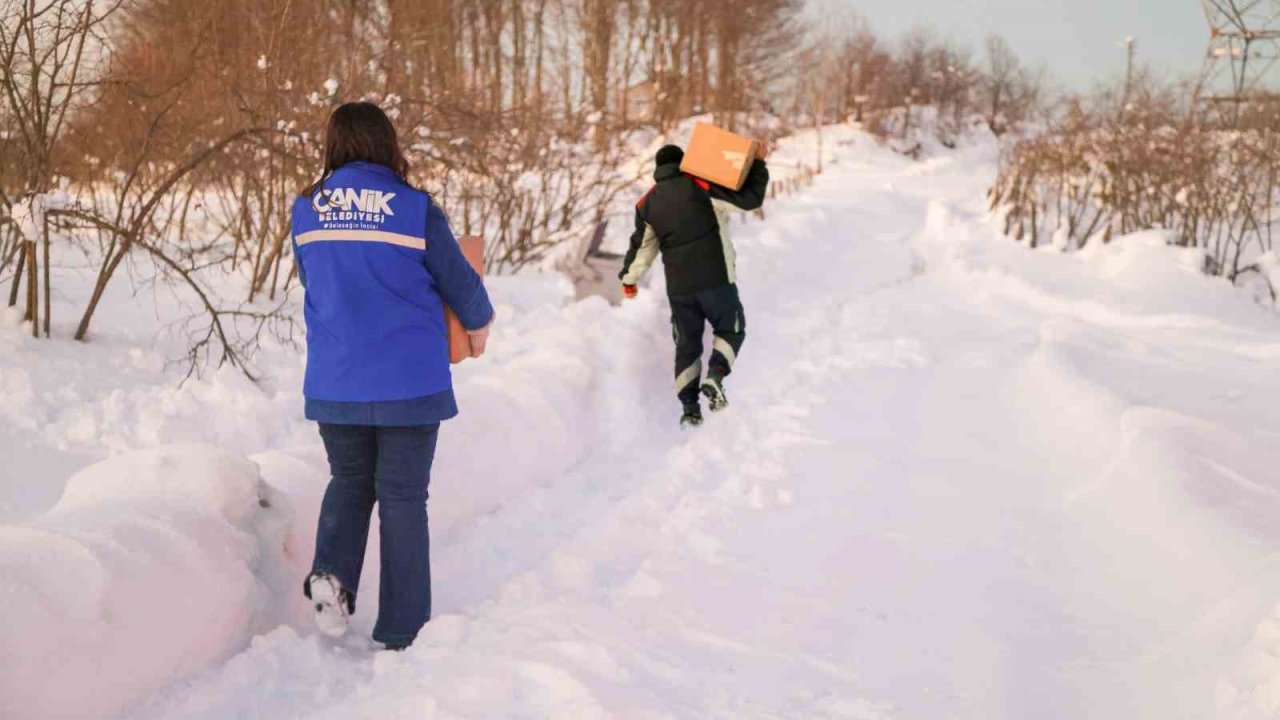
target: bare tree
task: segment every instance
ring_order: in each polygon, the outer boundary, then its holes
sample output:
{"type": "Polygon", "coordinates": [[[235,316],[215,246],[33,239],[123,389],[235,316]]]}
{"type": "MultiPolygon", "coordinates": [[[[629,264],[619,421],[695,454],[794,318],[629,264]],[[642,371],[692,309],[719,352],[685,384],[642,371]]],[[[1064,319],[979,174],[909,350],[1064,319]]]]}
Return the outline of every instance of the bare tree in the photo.
{"type": "MultiPolygon", "coordinates": [[[[32,324],[32,336],[40,335],[39,286],[44,286],[44,334],[50,335],[50,282],[48,237],[44,214],[48,201],[43,197],[54,185],[54,155],[71,112],[85,101],[98,78],[92,73],[98,64],[109,18],[119,9],[122,0],[97,4],[90,0],[24,0],[6,3],[0,13],[0,101],[5,109],[6,141],[16,140],[14,186],[3,189],[3,203],[11,218],[16,214],[24,220],[14,225],[21,238],[27,285],[26,317],[32,324]],[[43,240],[43,283],[38,272],[41,262],[36,248],[43,240]]],[[[16,304],[20,272],[16,275],[9,305],[16,304]]]]}
{"type": "Polygon", "coordinates": [[[1066,112],[1041,135],[1025,139],[1013,146],[1002,162],[1001,173],[991,191],[992,207],[1004,213],[1007,234],[1034,247],[1055,238],[1064,240],[1063,250],[1074,250],[1092,242],[1108,242],[1115,236],[1150,228],[1167,228],[1174,244],[1203,249],[1205,272],[1234,280],[1259,269],[1258,259],[1273,248],[1275,208],[1280,205],[1280,138],[1271,111],[1257,107],[1237,123],[1219,124],[1220,117],[1188,103],[1193,94],[1185,87],[1161,85],[1145,74],[1135,74],[1121,88],[1108,88],[1090,97],[1073,99],[1066,112]]]}
{"type": "Polygon", "coordinates": [[[1006,39],[1001,36],[992,35],[986,40],[985,51],[986,69],[981,82],[986,122],[993,133],[1000,135],[1007,131],[1010,125],[1019,121],[1033,111],[1038,103],[1039,87],[1039,78],[1030,74],[1025,70],[1006,39]]]}

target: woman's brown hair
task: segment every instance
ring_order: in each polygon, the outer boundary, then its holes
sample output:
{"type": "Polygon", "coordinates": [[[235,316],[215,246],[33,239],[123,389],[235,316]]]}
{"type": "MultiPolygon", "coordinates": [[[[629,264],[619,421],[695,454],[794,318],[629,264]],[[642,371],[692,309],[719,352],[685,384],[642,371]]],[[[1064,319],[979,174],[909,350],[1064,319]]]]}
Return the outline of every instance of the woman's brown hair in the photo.
{"type": "Polygon", "coordinates": [[[343,104],[333,111],[328,120],[324,138],[324,167],[320,178],[303,192],[304,196],[314,195],[326,180],[335,170],[352,161],[364,161],[384,166],[392,170],[407,183],[408,163],[401,150],[395,128],[385,112],[376,104],[369,102],[352,102],[343,104]]]}

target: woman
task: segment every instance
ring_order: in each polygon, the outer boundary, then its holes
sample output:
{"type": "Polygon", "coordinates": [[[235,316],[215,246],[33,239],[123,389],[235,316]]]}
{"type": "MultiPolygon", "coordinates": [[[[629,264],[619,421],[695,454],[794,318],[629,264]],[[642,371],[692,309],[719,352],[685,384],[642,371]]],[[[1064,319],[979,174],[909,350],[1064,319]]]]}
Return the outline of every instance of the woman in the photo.
{"type": "Polygon", "coordinates": [[[374,639],[392,650],[410,646],[431,612],[427,490],[440,422],[457,414],[450,373],[443,305],[451,306],[469,333],[474,353],[483,353],[494,311],[481,280],[462,254],[443,212],[429,196],[406,183],[407,166],[392,123],[377,105],[362,102],[344,104],[330,115],[325,136],[323,174],[292,205],[292,233],[299,278],[304,286],[308,352],[304,389],[306,418],[318,422],[332,476],[320,511],[313,568],[303,586],[323,633],[342,635],[355,605],[372,510],[376,501],[381,525],[381,583],[374,639]]]}

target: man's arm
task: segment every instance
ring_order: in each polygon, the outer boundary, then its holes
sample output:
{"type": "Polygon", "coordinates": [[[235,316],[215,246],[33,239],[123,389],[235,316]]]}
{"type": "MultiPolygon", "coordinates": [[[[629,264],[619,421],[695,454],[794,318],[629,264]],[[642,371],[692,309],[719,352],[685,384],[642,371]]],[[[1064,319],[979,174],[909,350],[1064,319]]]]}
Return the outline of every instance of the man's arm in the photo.
{"type": "Polygon", "coordinates": [[[760,208],[765,200],[769,179],[769,175],[766,163],[762,158],[755,158],[741,189],[736,191],[720,185],[712,183],[707,191],[711,198],[727,202],[742,210],[748,211],[760,208]]]}
{"type": "Polygon", "coordinates": [[[642,279],[652,265],[659,253],[659,246],[656,234],[651,226],[645,221],[638,207],[635,216],[635,229],[632,234],[629,249],[624,258],[623,267],[618,277],[624,285],[634,286],[642,279]]]}

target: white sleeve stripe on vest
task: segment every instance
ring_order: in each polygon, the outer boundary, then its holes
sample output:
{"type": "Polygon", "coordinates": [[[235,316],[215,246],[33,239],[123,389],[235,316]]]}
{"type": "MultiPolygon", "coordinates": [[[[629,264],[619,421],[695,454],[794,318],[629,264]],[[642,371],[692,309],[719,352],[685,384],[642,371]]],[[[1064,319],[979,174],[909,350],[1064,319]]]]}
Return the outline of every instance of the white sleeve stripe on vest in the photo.
{"type": "Polygon", "coordinates": [[[635,256],[630,267],[621,280],[622,284],[634,285],[639,283],[659,255],[660,249],[656,233],[651,225],[646,224],[642,244],[635,256]]]}
{"type": "Polygon", "coordinates": [[[719,230],[720,240],[722,244],[729,284],[736,284],[736,250],[730,239],[728,226],[729,222],[730,212],[738,209],[729,203],[713,199],[712,204],[716,217],[719,230]]]}
{"type": "Polygon", "coordinates": [[[300,246],[314,242],[330,241],[347,242],[381,242],[418,250],[426,250],[426,242],[424,238],[386,231],[366,230],[313,230],[296,235],[295,241],[300,246]]]}

